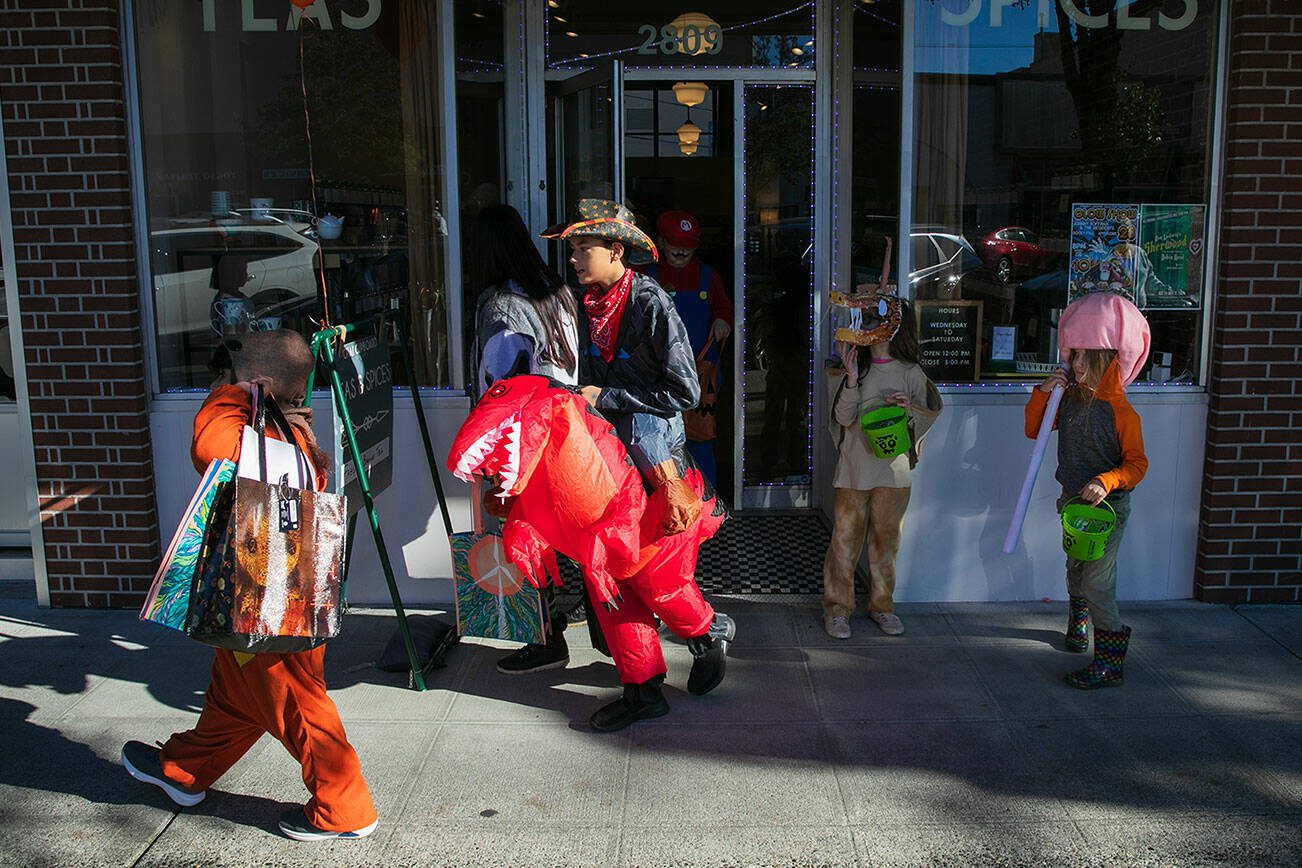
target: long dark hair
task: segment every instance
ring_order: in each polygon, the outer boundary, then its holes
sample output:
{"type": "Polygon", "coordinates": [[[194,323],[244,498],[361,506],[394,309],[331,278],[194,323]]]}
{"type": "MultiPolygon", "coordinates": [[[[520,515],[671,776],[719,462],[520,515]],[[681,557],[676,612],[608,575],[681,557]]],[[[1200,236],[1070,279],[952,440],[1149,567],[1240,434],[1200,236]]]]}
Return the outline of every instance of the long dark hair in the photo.
{"type": "Polygon", "coordinates": [[[468,246],[471,287],[476,297],[487,291],[494,291],[508,282],[513,282],[523,290],[538,313],[546,331],[547,345],[544,353],[555,364],[569,371],[575,365],[575,355],[566,335],[563,316],[567,314],[572,322],[577,316],[573,295],[559,275],[545,262],[534,245],[519,212],[508,204],[495,204],[482,208],[469,227],[468,246]]]}
{"type": "Polygon", "coordinates": [[[919,357],[920,351],[915,318],[912,304],[908,301],[901,299],[901,325],[895,336],[891,340],[889,346],[891,356],[896,359],[916,365],[920,364],[919,357]]]}

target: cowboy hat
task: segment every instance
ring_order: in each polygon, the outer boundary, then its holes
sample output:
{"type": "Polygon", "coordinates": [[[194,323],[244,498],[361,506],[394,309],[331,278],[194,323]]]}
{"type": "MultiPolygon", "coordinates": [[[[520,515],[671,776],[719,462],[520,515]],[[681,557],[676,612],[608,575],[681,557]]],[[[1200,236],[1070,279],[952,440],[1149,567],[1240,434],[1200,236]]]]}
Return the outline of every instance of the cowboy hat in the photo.
{"type": "Polygon", "coordinates": [[[627,251],[629,263],[637,265],[658,261],[658,253],[652,240],[635,225],[633,214],[628,208],[614,201],[602,199],[585,198],[580,200],[578,207],[579,219],[569,223],[558,224],[540,233],[543,238],[567,239],[571,237],[594,237],[621,242],[627,251]]]}

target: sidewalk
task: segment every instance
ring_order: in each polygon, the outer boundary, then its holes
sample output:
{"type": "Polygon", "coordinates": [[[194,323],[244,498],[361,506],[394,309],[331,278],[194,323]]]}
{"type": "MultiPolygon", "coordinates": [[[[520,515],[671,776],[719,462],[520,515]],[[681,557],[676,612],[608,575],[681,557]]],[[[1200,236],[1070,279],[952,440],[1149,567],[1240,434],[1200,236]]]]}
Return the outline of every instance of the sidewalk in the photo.
{"type": "Polygon", "coordinates": [[[326,657],[330,685],[381,812],[381,828],[367,841],[302,845],[275,833],[279,810],[306,797],[297,768],[280,745],[265,738],[194,808],[178,812],[159,790],[131,781],[117,761],[125,739],[160,740],[194,722],[212,651],[122,612],[39,610],[27,584],[0,583],[0,863],[7,865],[536,865],[1298,865],[1302,851],[1302,607],[1226,607],[1187,603],[1121,605],[1135,633],[1124,687],[1086,693],[1064,687],[1059,676],[1089,659],[1059,650],[1066,604],[903,605],[906,636],[887,638],[860,615],[851,641],[828,640],[811,597],[722,597],[715,602],[740,625],[726,682],[707,698],[686,695],[687,650],[668,643],[670,715],[609,736],[585,731],[588,714],[616,693],[614,669],[573,629],[571,667],[533,676],[502,676],[493,669],[501,647],[472,641],[456,648],[426,694],[404,690],[405,676],[383,675],[370,666],[396,623],[385,611],[354,611],[326,657]]]}

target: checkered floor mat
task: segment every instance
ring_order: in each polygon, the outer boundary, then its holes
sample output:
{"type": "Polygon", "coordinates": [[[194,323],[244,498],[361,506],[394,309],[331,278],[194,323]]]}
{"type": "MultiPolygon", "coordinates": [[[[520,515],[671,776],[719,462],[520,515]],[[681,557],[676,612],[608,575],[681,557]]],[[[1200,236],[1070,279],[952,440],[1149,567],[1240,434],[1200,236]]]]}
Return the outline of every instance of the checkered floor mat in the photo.
{"type": "Polygon", "coordinates": [[[822,594],[822,565],[830,538],[830,532],[820,511],[798,513],[733,515],[725,522],[716,536],[703,544],[700,550],[696,576],[701,590],[707,593],[770,594],[822,594]]]}

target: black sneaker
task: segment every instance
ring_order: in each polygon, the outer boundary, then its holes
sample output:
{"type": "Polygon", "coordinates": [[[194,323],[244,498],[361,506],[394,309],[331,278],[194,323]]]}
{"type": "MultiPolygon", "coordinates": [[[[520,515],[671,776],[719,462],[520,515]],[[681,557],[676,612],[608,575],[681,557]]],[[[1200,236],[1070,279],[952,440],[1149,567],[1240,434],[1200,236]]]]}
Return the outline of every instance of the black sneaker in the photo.
{"type": "Polygon", "coordinates": [[[586,624],[589,616],[584,599],[580,597],[575,605],[565,613],[565,619],[568,626],[580,626],[586,624]]]}
{"type": "Polygon", "coordinates": [[[528,644],[499,661],[496,665],[497,670],[504,674],[515,675],[554,669],[565,668],[569,661],[568,646],[562,637],[556,636],[548,645],[528,644]]]}
{"type": "Polygon", "coordinates": [[[625,728],[638,720],[649,719],[663,716],[669,712],[669,706],[660,688],[664,675],[658,675],[641,684],[625,684],[623,696],[597,710],[590,718],[590,724],[594,730],[601,732],[614,732],[625,728]]]}
{"type": "Polygon", "coordinates": [[[307,818],[303,808],[299,807],[282,814],[279,821],[279,827],[282,833],[293,840],[302,841],[311,841],[341,839],[361,839],[370,835],[378,827],[378,819],[362,829],[352,831],[340,832],[322,830],[312,824],[307,818]]]}
{"type": "Polygon", "coordinates": [[[123,747],[121,753],[122,764],[133,778],[156,786],[163,790],[175,804],[185,807],[193,806],[203,801],[207,791],[186,788],[166,777],[161,767],[159,748],[137,741],[129,741],[123,747]]]}
{"type": "Polygon", "coordinates": [[[687,645],[694,658],[688,681],[688,692],[694,695],[704,695],[719,685],[724,678],[726,667],[726,657],[728,644],[735,638],[736,624],[726,614],[716,613],[712,623],[705,634],[688,640],[687,645]]]}

